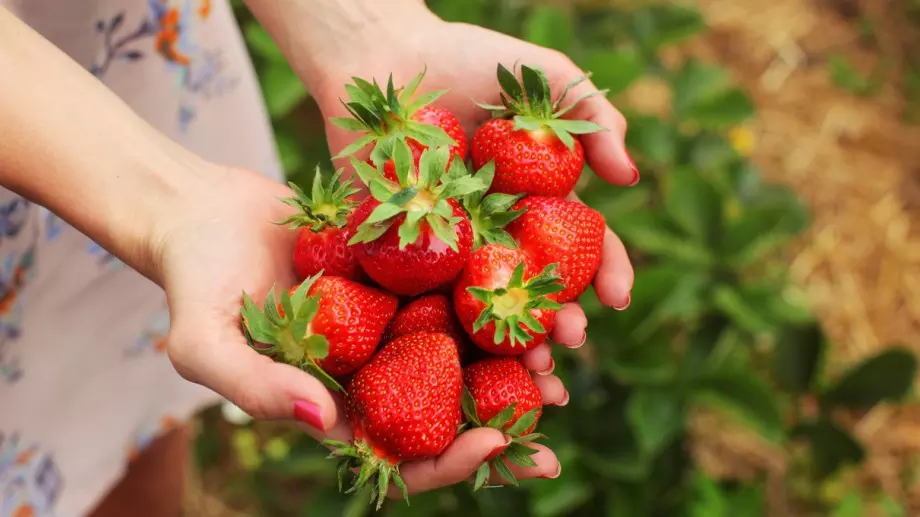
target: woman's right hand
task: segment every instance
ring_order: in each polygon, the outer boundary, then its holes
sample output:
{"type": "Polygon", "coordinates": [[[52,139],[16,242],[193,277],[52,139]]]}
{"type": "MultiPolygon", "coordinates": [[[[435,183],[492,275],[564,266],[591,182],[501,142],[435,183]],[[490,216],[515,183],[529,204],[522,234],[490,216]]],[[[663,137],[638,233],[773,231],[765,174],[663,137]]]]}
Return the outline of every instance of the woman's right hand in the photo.
{"type": "MultiPolygon", "coordinates": [[[[292,210],[277,199],[291,196],[289,188],[248,170],[216,168],[194,175],[196,182],[158,223],[150,242],[158,269],[155,274],[167,292],[172,325],[167,351],[177,371],[186,379],[213,389],[256,419],[297,419],[306,432],[318,440],[328,437],[344,442],[353,436],[341,408],[341,397],[328,391],[320,381],[295,367],[273,361],[249,347],[240,328],[240,303],[243,290],[259,303],[274,284],[283,289],[295,284],[291,262],[295,232],[271,222],[283,220],[292,210]]],[[[448,486],[469,478],[486,456],[505,443],[502,433],[492,429],[477,429],[463,433],[440,458],[403,465],[401,472],[411,493],[448,486]]],[[[560,466],[551,450],[538,446],[537,467],[515,470],[519,479],[555,476],[560,466]]],[[[565,404],[569,398],[560,380],[551,374],[534,376],[547,404],[565,404]]],[[[545,366],[550,359],[546,349],[524,357],[526,364],[545,366]]]]}

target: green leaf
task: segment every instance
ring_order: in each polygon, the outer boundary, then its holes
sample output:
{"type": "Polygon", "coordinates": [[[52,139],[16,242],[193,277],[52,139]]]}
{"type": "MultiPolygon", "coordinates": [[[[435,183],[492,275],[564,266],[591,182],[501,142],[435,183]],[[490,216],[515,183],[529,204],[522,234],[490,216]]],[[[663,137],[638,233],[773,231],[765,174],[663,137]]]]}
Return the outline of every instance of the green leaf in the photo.
{"type": "Polygon", "coordinates": [[[674,387],[656,388],[637,388],[627,401],[626,413],[642,452],[647,455],[654,456],[663,448],[667,446],[684,428],[686,421],[684,402],[679,390],[674,387]]]}
{"type": "Polygon", "coordinates": [[[244,32],[245,39],[250,49],[252,49],[253,53],[273,63],[282,64],[287,65],[286,58],[278,46],[261,24],[255,23],[245,25],[244,32]]]}
{"type": "Polygon", "coordinates": [[[688,7],[667,3],[661,4],[653,3],[636,12],[631,20],[632,30],[637,33],[636,39],[640,41],[650,50],[655,50],[662,46],[677,43],[702,31],[705,27],[705,23],[698,10],[688,7]]]}
{"type": "Polygon", "coordinates": [[[863,447],[854,438],[849,432],[828,420],[815,421],[801,424],[791,431],[791,436],[795,438],[801,437],[807,439],[810,443],[814,462],[819,476],[825,477],[830,475],[846,464],[858,464],[864,457],[863,447]]]}
{"type": "Polygon", "coordinates": [[[797,394],[804,394],[811,391],[825,345],[824,335],[821,328],[816,324],[806,326],[786,328],[779,336],[774,355],[773,378],[782,389],[797,394]]]}
{"type": "Polygon", "coordinates": [[[658,117],[646,116],[629,117],[629,128],[626,135],[626,143],[628,148],[639,156],[665,166],[674,164],[677,151],[678,134],[675,127],[666,123],[658,117]]]}
{"type": "Polygon", "coordinates": [[[524,39],[540,46],[566,52],[571,46],[574,40],[574,28],[573,21],[567,11],[551,5],[538,5],[530,10],[528,17],[524,20],[523,33],[524,39]]]}
{"type": "Polygon", "coordinates": [[[772,251],[786,245],[792,237],[796,236],[807,227],[810,218],[805,208],[794,191],[787,188],[763,191],[762,198],[751,203],[739,205],[740,215],[728,221],[722,240],[722,248],[730,264],[739,267],[751,264],[763,258],[772,251]]]}
{"type": "Polygon", "coordinates": [[[713,259],[708,249],[698,243],[692,242],[682,237],[670,229],[667,223],[660,215],[646,212],[636,212],[622,216],[618,221],[611,221],[612,228],[623,240],[647,253],[670,258],[694,266],[709,266],[713,259]]]}
{"type": "Polygon", "coordinates": [[[534,105],[542,105],[548,101],[547,95],[549,94],[549,89],[545,75],[539,69],[525,65],[521,65],[521,70],[523,85],[529,102],[534,105]]]}
{"type": "Polygon", "coordinates": [[[611,95],[619,94],[629,88],[633,83],[645,74],[645,64],[640,54],[634,48],[620,48],[616,49],[599,49],[587,51],[577,62],[582,69],[592,71],[592,81],[598,88],[608,90],[611,95]]]}
{"type": "Polygon", "coordinates": [[[271,64],[260,77],[264,96],[269,114],[274,118],[281,118],[288,114],[307,97],[308,93],[304,85],[285,61],[279,64],[271,64]]]}
{"type": "Polygon", "coordinates": [[[772,322],[746,300],[743,292],[739,291],[738,286],[722,285],[716,286],[713,290],[713,304],[741,328],[755,334],[769,332],[775,328],[772,322]]]}
{"type": "Polygon", "coordinates": [[[867,515],[865,507],[863,503],[862,496],[858,493],[851,493],[846,494],[833,510],[829,517],[863,517],[867,515]]]}
{"type": "Polygon", "coordinates": [[[593,491],[590,483],[572,478],[559,478],[559,479],[546,482],[546,486],[539,490],[535,490],[530,501],[530,510],[529,515],[533,517],[563,517],[576,514],[578,509],[590,501],[593,491]]]}
{"type": "Polygon", "coordinates": [[[735,516],[727,511],[728,502],[725,497],[723,492],[716,481],[701,472],[695,472],[693,477],[692,498],[689,504],[689,513],[691,517],[710,517],[735,516]]]}
{"type": "Polygon", "coordinates": [[[706,127],[717,128],[728,128],[744,122],[754,116],[755,112],[754,104],[747,93],[738,88],[729,90],[714,97],[701,101],[687,110],[685,114],[686,118],[706,127]]]}
{"type": "Polygon", "coordinates": [[[673,95],[672,101],[674,113],[682,120],[697,106],[711,99],[716,98],[726,90],[727,81],[724,71],[718,66],[704,64],[696,59],[688,59],[671,79],[673,95]]]}
{"type": "Polygon", "coordinates": [[[307,354],[316,359],[323,359],[327,357],[329,353],[329,343],[325,336],[318,334],[308,337],[304,344],[307,354]]]}
{"type": "Polygon", "coordinates": [[[503,91],[515,101],[521,101],[524,97],[524,91],[516,76],[509,70],[500,63],[499,62],[497,70],[498,79],[503,91]]]}
{"type": "MultiPolygon", "coordinates": [[[[403,212],[402,206],[388,202],[378,205],[362,224],[370,225],[384,221],[385,221],[403,212]]],[[[392,197],[395,198],[396,194],[392,197]]]]}
{"type": "Polygon", "coordinates": [[[770,440],[779,440],[783,433],[783,421],[778,397],[763,379],[751,371],[722,371],[710,373],[698,379],[695,385],[693,396],[704,403],[710,403],[736,416],[759,431],[762,436],[770,440]]]}
{"type": "Polygon", "coordinates": [[[721,234],[721,222],[723,201],[713,185],[700,175],[698,171],[682,168],[673,171],[663,177],[664,184],[664,208],[674,221],[698,242],[712,245],[717,237],[721,234]]]}
{"type": "Polygon", "coordinates": [[[534,409],[523,414],[512,426],[508,428],[507,433],[512,436],[518,436],[522,434],[537,421],[537,417],[538,409],[534,409]]]}
{"type": "Polygon", "coordinates": [[[603,365],[617,381],[624,383],[647,384],[663,384],[673,380],[676,373],[676,365],[673,360],[669,342],[664,339],[654,339],[640,346],[634,346],[624,350],[614,352],[605,358],[603,365]]]}
{"type": "Polygon", "coordinates": [[[516,404],[512,403],[487,421],[484,427],[488,427],[498,429],[503,429],[512,417],[514,414],[516,404]]]}
{"type": "Polygon", "coordinates": [[[822,403],[832,406],[837,405],[854,409],[867,410],[884,400],[895,401],[900,399],[910,392],[916,375],[917,361],[915,354],[909,348],[893,348],[884,351],[866,360],[845,374],[836,385],[828,389],[822,397],[822,403]]]}

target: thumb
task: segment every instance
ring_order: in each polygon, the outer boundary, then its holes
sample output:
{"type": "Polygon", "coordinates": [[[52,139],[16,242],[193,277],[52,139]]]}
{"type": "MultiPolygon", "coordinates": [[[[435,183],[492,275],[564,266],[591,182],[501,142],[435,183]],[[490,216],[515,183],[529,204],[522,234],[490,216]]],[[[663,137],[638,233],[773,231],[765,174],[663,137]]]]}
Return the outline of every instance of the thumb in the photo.
{"type": "Polygon", "coordinates": [[[296,419],[308,426],[307,431],[316,438],[321,438],[340,424],[336,398],[318,379],[293,366],[276,362],[252,349],[245,340],[236,316],[231,314],[206,316],[207,310],[181,313],[174,318],[167,344],[169,357],[177,371],[183,378],[211,389],[230,401],[255,419],[296,419]]]}

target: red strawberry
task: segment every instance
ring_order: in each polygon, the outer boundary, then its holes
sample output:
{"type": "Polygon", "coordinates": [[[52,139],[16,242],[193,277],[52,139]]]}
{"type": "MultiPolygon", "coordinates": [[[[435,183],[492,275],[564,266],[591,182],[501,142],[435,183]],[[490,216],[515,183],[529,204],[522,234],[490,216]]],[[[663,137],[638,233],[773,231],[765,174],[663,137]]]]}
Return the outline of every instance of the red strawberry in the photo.
{"type": "Polygon", "coordinates": [[[439,294],[434,294],[421,297],[411,302],[398,310],[389,325],[384,342],[406,335],[422,332],[439,332],[447,334],[457,343],[462,364],[469,352],[466,342],[467,338],[458,321],[449,298],[439,294]]]}
{"type": "Polygon", "coordinates": [[[542,413],[542,394],[527,370],[516,357],[491,357],[476,362],[464,368],[463,374],[465,387],[463,402],[463,407],[467,420],[476,427],[489,427],[497,429],[512,437],[512,443],[500,456],[488,459],[478,469],[474,484],[474,490],[481,488],[489,477],[491,464],[507,481],[515,483],[515,478],[504,462],[505,458],[521,466],[535,466],[534,461],[528,457],[537,451],[525,445],[544,436],[537,434],[532,434],[542,413]]]}
{"type": "Polygon", "coordinates": [[[257,351],[275,356],[277,360],[305,369],[333,388],[342,389],[332,377],[340,377],[354,372],[372,357],[389,322],[395,313],[398,303],[396,298],[379,290],[342,278],[315,275],[289,291],[281,293],[280,300],[276,300],[274,289],[270,291],[261,310],[245,292],[243,296],[242,320],[247,334],[257,351]]]}
{"type": "Polygon", "coordinates": [[[499,355],[519,355],[543,342],[552,328],[555,318],[555,312],[562,307],[549,296],[563,289],[554,273],[555,265],[548,266],[540,272],[521,250],[494,244],[487,244],[472,253],[456,285],[454,293],[454,306],[462,325],[479,347],[488,352],[499,355]]]}
{"type": "Polygon", "coordinates": [[[398,184],[383,177],[380,172],[367,164],[352,160],[358,174],[369,187],[372,196],[364,201],[353,216],[352,225],[354,236],[348,241],[364,271],[381,286],[399,295],[416,296],[455,280],[462,268],[472,248],[472,230],[466,214],[454,198],[485,188],[482,183],[468,174],[462,162],[456,159],[446,175],[449,155],[446,147],[425,151],[421,156],[419,171],[415,172],[407,144],[396,144],[394,154],[399,180],[398,184]]]}
{"type": "Polygon", "coordinates": [[[604,218],[599,212],[581,203],[550,197],[527,197],[517,203],[513,209],[524,211],[521,216],[508,225],[507,230],[533,262],[536,268],[542,268],[554,263],[558,264],[557,273],[566,288],[554,297],[559,303],[566,303],[577,299],[593,280],[601,262],[606,225],[604,218]]]}
{"type": "Polygon", "coordinates": [[[307,195],[294,183],[289,184],[294,193],[293,197],[283,200],[284,203],[299,210],[278,224],[289,224],[291,229],[299,230],[293,255],[293,264],[298,280],[303,280],[322,271],[327,275],[359,280],[364,276],[351,249],[346,245],[349,237],[346,227],[348,220],[357,203],[352,196],[360,190],[351,187],[351,181],[339,182],[342,171],[337,171],[332,177],[327,185],[323,185],[320,171],[318,166],[315,172],[311,195],[307,195]]]}
{"type": "Polygon", "coordinates": [[[603,92],[591,92],[566,107],[559,109],[569,90],[587,78],[583,77],[569,84],[557,100],[553,102],[548,80],[541,70],[522,65],[522,80],[520,84],[512,72],[498,65],[498,80],[503,89],[502,106],[479,105],[493,111],[496,117],[482,125],[474,134],[471,144],[471,155],[474,167],[478,169],[491,160],[495,162],[495,180],[490,191],[503,193],[563,197],[572,191],[584,167],[584,151],[578,135],[597,132],[605,129],[590,121],[565,119],[561,118],[583,99],[603,92]]]}
{"type": "Polygon", "coordinates": [[[353,77],[355,84],[346,86],[350,102],[343,103],[352,117],[332,118],[330,122],[344,129],[367,134],[343,150],[334,158],[343,157],[354,153],[369,145],[374,144],[368,163],[375,166],[385,162],[384,174],[389,180],[398,181],[392,156],[394,142],[401,140],[408,144],[417,167],[422,151],[439,146],[450,146],[450,159],[457,157],[462,161],[466,160],[468,144],[465,132],[456,116],[446,109],[429,106],[447,90],[427,93],[415,98],[415,94],[425,74],[425,70],[398,91],[393,84],[393,76],[389,77],[386,94],[375,81],[371,82],[353,77]]]}
{"type": "Polygon", "coordinates": [[[333,448],[335,454],[344,458],[339,471],[341,477],[351,468],[361,468],[353,489],[358,490],[373,477],[376,489],[372,491],[378,510],[383,503],[391,479],[405,493],[405,486],[399,475],[398,467],[402,462],[437,457],[452,443],[462,422],[462,375],[456,344],[444,333],[417,333],[401,337],[385,345],[376,356],[353,377],[347,388],[345,411],[354,436],[352,445],[327,439],[324,444],[333,448]]]}

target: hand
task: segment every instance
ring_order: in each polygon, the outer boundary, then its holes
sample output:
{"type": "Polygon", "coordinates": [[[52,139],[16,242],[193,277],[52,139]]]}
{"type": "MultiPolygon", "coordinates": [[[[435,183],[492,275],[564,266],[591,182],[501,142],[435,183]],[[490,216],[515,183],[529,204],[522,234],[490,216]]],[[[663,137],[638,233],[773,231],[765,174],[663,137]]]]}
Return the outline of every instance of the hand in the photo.
{"type": "MultiPolygon", "coordinates": [[[[259,304],[273,284],[287,288],[295,283],[291,263],[295,232],[271,222],[285,219],[291,209],[277,200],[292,195],[287,187],[250,171],[218,168],[194,176],[203,180],[189,189],[157,231],[158,276],[168,295],[172,324],[167,351],[177,371],[187,379],[213,389],[257,419],[299,419],[307,433],[319,440],[327,437],[346,442],[353,436],[343,414],[340,397],[328,391],[320,381],[295,367],[273,361],[250,348],[241,331],[239,321],[241,294],[245,289],[259,304]]],[[[438,459],[405,464],[401,471],[411,493],[454,484],[468,478],[488,454],[505,442],[502,434],[490,428],[466,432],[438,459]]],[[[547,405],[567,403],[568,396],[558,377],[548,375],[534,375],[547,405]]],[[[520,478],[553,475],[559,465],[550,451],[542,447],[536,456],[538,467],[514,470],[520,478]]]]}

